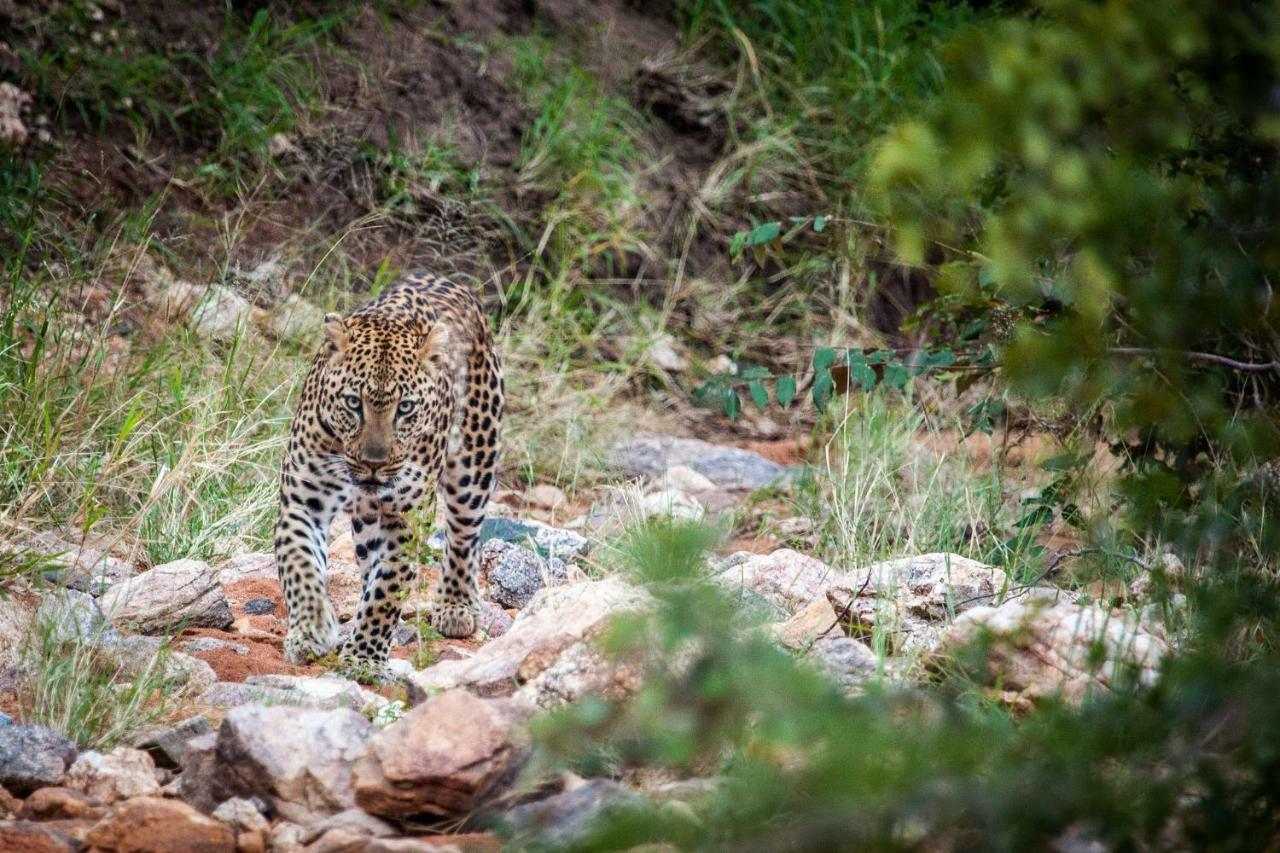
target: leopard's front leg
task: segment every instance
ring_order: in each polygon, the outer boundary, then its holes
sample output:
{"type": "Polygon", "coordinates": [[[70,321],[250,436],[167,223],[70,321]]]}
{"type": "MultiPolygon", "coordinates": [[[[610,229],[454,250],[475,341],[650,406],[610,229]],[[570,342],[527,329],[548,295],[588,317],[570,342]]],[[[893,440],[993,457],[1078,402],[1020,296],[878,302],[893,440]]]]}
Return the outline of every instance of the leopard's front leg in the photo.
{"type": "Polygon", "coordinates": [[[347,505],[350,490],[349,479],[342,472],[342,459],[313,459],[294,439],[286,456],[281,479],[280,510],[273,547],[287,611],[288,627],[284,643],[284,658],[291,664],[300,665],[328,654],[339,642],[338,621],[328,597],[325,580],[328,552],[328,535],[335,515],[347,505]]]}

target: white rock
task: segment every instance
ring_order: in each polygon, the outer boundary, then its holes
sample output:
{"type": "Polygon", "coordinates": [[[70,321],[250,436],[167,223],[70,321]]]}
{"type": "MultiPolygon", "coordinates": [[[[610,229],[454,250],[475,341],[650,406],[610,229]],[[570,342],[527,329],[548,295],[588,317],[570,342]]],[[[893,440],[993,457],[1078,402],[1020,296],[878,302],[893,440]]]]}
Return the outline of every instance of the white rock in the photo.
{"type": "Polygon", "coordinates": [[[615,578],[596,581],[588,581],[540,590],[520,613],[507,633],[487,643],[466,659],[443,661],[416,674],[409,679],[410,698],[417,701],[437,691],[454,687],[465,687],[478,695],[492,696],[509,695],[518,687],[517,674],[529,680],[554,663],[562,653],[578,642],[602,629],[609,619],[618,614],[646,609],[653,603],[648,593],[615,578]]]}
{"type": "Polygon", "coordinates": [[[206,562],[192,559],[184,559],[162,565],[110,587],[101,597],[99,603],[106,617],[119,628],[147,633],[163,631],[181,626],[225,628],[234,621],[226,597],[217,581],[217,575],[206,562]]]}
{"type": "Polygon", "coordinates": [[[157,795],[160,791],[154,762],[150,754],[141,750],[124,747],[118,747],[105,754],[92,750],[81,752],[69,768],[62,784],[96,798],[107,806],[119,801],[136,797],[157,795]]]}
{"type": "Polygon", "coordinates": [[[282,303],[265,312],[262,318],[262,328],[271,336],[278,339],[299,342],[311,340],[319,340],[325,314],[323,310],[296,294],[289,294],[282,303]]]}
{"type": "Polygon", "coordinates": [[[257,803],[253,800],[237,797],[226,799],[213,811],[211,816],[239,832],[244,831],[266,831],[269,827],[269,823],[264,816],[257,803]]]}
{"type": "Polygon", "coordinates": [[[1136,680],[1137,685],[1150,686],[1157,680],[1161,661],[1168,652],[1168,645],[1132,613],[1090,604],[1015,600],[996,607],[975,607],[957,618],[930,659],[931,666],[944,666],[952,652],[982,638],[988,651],[986,681],[1001,690],[1000,698],[1015,705],[1055,694],[1070,702],[1079,703],[1090,695],[1136,680]]]}
{"type": "Polygon", "coordinates": [[[761,594],[780,606],[789,614],[793,614],[818,598],[824,596],[827,588],[836,585],[850,585],[853,575],[835,570],[820,561],[791,549],[783,548],[766,555],[750,555],[743,561],[724,569],[715,576],[716,582],[729,588],[742,586],[761,594]]]}
{"type": "Polygon", "coordinates": [[[643,360],[663,370],[670,372],[682,372],[688,369],[689,365],[687,358],[680,353],[675,338],[669,333],[664,331],[656,335],[645,350],[643,356],[643,360]]]}
{"type": "Polygon", "coordinates": [[[675,489],[667,489],[643,496],[640,505],[647,518],[669,518],[673,520],[694,522],[702,520],[706,513],[701,503],[691,495],[675,489]]]}
{"type": "Polygon", "coordinates": [[[685,465],[674,465],[667,468],[656,480],[659,488],[683,491],[696,495],[700,493],[717,491],[719,487],[710,479],[692,468],[685,465]]]}
{"type": "Polygon", "coordinates": [[[243,580],[276,580],[278,575],[273,554],[266,552],[248,552],[231,557],[218,568],[218,583],[224,587],[243,580]]]}
{"type": "Polygon", "coordinates": [[[244,329],[248,327],[253,314],[253,306],[231,288],[215,284],[205,288],[194,307],[190,311],[188,320],[202,338],[223,342],[230,342],[244,329]]]}

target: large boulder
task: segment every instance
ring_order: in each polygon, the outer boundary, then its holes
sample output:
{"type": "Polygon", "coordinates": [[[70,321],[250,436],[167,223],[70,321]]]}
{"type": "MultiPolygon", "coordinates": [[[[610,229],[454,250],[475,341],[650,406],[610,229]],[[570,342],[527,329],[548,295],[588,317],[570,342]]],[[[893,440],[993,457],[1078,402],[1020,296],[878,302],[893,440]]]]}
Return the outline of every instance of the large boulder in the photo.
{"type": "Polygon", "coordinates": [[[373,730],[370,722],[350,709],[323,711],[249,705],[229,710],[219,730],[216,745],[217,769],[225,796],[262,796],[284,819],[303,824],[354,806],[350,762],[373,730]]]}
{"type": "Polygon", "coordinates": [[[76,756],[77,748],[68,738],[42,725],[14,725],[0,728],[0,785],[15,794],[22,796],[38,788],[58,785],[62,780],[68,767],[76,756]]]}
{"type": "Polygon", "coordinates": [[[782,548],[765,555],[751,555],[719,571],[714,577],[715,582],[732,592],[742,588],[764,596],[790,614],[794,614],[825,594],[828,588],[834,586],[849,586],[855,575],[837,570],[818,560],[791,549],[782,548]]]}
{"type": "Polygon", "coordinates": [[[952,667],[958,654],[963,662],[977,663],[978,675],[985,683],[999,690],[998,698],[1017,707],[1025,707],[1050,694],[1074,703],[1117,686],[1152,685],[1158,677],[1160,664],[1168,651],[1168,644],[1131,612],[1092,604],[1035,599],[1005,602],[1002,606],[973,608],[956,619],[926,663],[937,670],[952,667]],[[964,655],[979,654],[977,662],[964,655]]]}
{"type": "Polygon", "coordinates": [[[205,561],[184,559],[162,565],[110,587],[100,598],[101,609],[116,627],[147,633],[160,633],[180,627],[200,627],[227,628],[234,620],[226,597],[218,581],[217,574],[205,561]]]}
{"type": "Polygon", "coordinates": [[[424,813],[443,816],[463,815],[472,812],[514,775],[527,753],[527,738],[523,724],[529,708],[511,700],[479,698],[461,690],[450,690],[427,700],[396,722],[369,738],[356,758],[353,770],[356,803],[368,813],[387,816],[407,816],[424,813]]]}
{"type": "Polygon", "coordinates": [[[540,590],[520,613],[506,633],[483,646],[466,659],[443,661],[410,677],[408,684],[411,701],[419,701],[435,692],[461,686],[481,696],[506,696],[515,691],[524,680],[530,680],[555,663],[561,653],[602,629],[611,617],[621,613],[638,611],[651,606],[652,600],[648,593],[617,578],[589,581],[540,590]]]}

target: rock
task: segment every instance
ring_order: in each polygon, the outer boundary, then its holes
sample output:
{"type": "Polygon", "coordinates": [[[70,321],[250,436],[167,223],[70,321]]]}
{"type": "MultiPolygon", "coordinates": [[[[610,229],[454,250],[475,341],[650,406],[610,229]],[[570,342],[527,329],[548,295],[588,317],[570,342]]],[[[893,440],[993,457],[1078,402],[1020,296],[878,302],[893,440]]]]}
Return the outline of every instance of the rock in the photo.
{"type": "Polygon", "coordinates": [[[84,849],[85,844],[70,835],[52,827],[29,821],[0,821],[0,853],[78,853],[84,849]]]}
{"type": "Polygon", "coordinates": [[[80,534],[74,536],[79,542],[72,542],[52,532],[39,531],[23,537],[18,543],[18,548],[45,557],[45,564],[49,567],[45,574],[46,579],[81,592],[99,593],[108,586],[132,576],[135,570],[131,564],[110,554],[105,548],[99,547],[100,541],[80,534]]]}
{"type": "Polygon", "coordinates": [[[501,606],[491,601],[482,600],[478,617],[477,629],[482,637],[490,639],[502,636],[513,626],[513,617],[501,606]]]}
{"type": "Polygon", "coordinates": [[[28,138],[28,130],[22,118],[30,110],[32,99],[30,95],[12,83],[2,82],[0,86],[0,143],[18,150],[24,146],[28,138]]]}
{"type": "Polygon", "coordinates": [[[0,671],[7,670],[17,665],[21,660],[34,620],[36,603],[29,599],[23,600],[14,595],[0,597],[0,671]]]}
{"type": "Polygon", "coordinates": [[[267,849],[273,853],[294,853],[303,849],[302,839],[306,831],[300,826],[288,821],[277,821],[273,826],[267,836],[267,849]]]}
{"type": "Polygon", "coordinates": [[[527,737],[523,727],[528,707],[510,700],[482,699],[461,690],[450,690],[426,700],[392,725],[370,737],[357,756],[352,770],[356,803],[368,813],[389,816],[406,816],[423,813],[454,817],[472,812],[512,777],[527,753],[527,737]]]}
{"type": "Polygon", "coordinates": [[[306,827],[301,839],[303,843],[310,843],[330,832],[335,830],[352,835],[364,840],[387,837],[396,834],[396,829],[389,823],[371,815],[358,808],[352,808],[337,813],[306,827]]]}
{"type": "Polygon", "coordinates": [[[869,633],[882,624],[892,632],[894,652],[925,652],[933,647],[954,615],[993,601],[1009,585],[1004,571],[955,554],[931,553],[876,563],[832,579],[827,585],[826,595],[843,621],[869,633]]]}
{"type": "Polygon", "coordinates": [[[245,656],[249,655],[251,650],[246,645],[213,637],[201,636],[182,644],[183,651],[188,654],[193,654],[224,649],[229,650],[238,655],[245,656]]]}
{"type": "Polygon", "coordinates": [[[159,766],[172,768],[183,767],[190,752],[188,743],[192,738],[213,734],[213,728],[208,720],[202,716],[192,716],[172,726],[154,728],[140,733],[134,740],[134,747],[148,751],[159,766]]]}
{"type": "Polygon", "coordinates": [[[1017,600],[995,607],[975,607],[957,618],[925,664],[935,669],[953,666],[952,659],[961,654],[961,663],[966,663],[964,648],[980,650],[979,675],[987,684],[1000,689],[999,699],[1020,708],[1052,694],[1076,705],[1093,694],[1124,684],[1153,685],[1158,677],[1160,664],[1169,649],[1166,643],[1130,612],[1089,604],[1017,600]]]}
{"type": "Polygon", "coordinates": [[[253,315],[253,306],[233,289],[223,285],[213,284],[205,287],[188,315],[188,321],[201,338],[226,343],[233,341],[242,330],[247,329],[253,315]]]}
{"type": "Polygon", "coordinates": [[[14,725],[15,723],[14,719],[6,713],[0,711],[0,728],[14,725]]]}
{"type": "Polygon", "coordinates": [[[275,602],[268,598],[257,597],[246,600],[242,607],[244,613],[250,615],[269,615],[275,613],[277,608],[275,602]]]}
{"type": "Polygon", "coordinates": [[[21,797],[38,788],[59,785],[77,752],[75,745],[67,738],[41,725],[26,724],[0,728],[0,785],[21,797]]]}
{"type": "Polygon", "coordinates": [[[685,465],[673,465],[665,470],[656,479],[657,486],[662,489],[669,489],[681,491],[694,495],[716,492],[720,489],[712,480],[692,468],[685,465]]]}
{"type": "Polygon", "coordinates": [[[669,372],[678,373],[687,370],[689,366],[687,358],[679,351],[675,338],[669,333],[664,331],[657,334],[642,353],[641,360],[662,370],[669,372]]]}
{"type": "MultiPolygon", "coordinates": [[[[481,696],[509,695],[519,686],[517,677],[527,657],[543,658],[548,667],[562,651],[601,629],[615,614],[645,609],[653,603],[648,593],[615,578],[589,581],[540,590],[520,613],[507,633],[482,646],[470,658],[443,661],[416,674],[408,680],[410,699],[417,702],[439,690],[464,687],[481,696]]],[[[526,669],[529,678],[538,674],[526,669]]]]}
{"type": "Polygon", "coordinates": [[[372,724],[356,712],[346,709],[324,711],[250,705],[228,711],[217,736],[217,769],[228,795],[261,796],[278,815],[301,825],[354,806],[350,761],[372,732],[372,724]]]}
{"type": "Polygon", "coordinates": [[[551,708],[592,696],[608,699],[621,699],[637,691],[643,682],[644,668],[635,661],[614,659],[598,649],[590,640],[575,643],[553,655],[552,663],[537,661],[537,655],[526,656],[516,678],[525,683],[515,695],[520,699],[544,708],[551,708]]]}
{"type": "Polygon", "coordinates": [[[67,787],[48,787],[36,790],[27,797],[19,814],[20,818],[27,820],[55,820],[100,819],[107,811],[99,801],[78,790],[67,787]]]}
{"type": "Polygon", "coordinates": [[[647,435],[642,435],[615,446],[608,463],[628,476],[652,476],[677,465],[686,466],[703,475],[720,488],[749,490],[788,484],[795,477],[795,469],[777,464],[753,452],[736,448],[716,445],[699,440],[647,435]]]}
{"type": "Polygon", "coordinates": [[[244,580],[278,580],[278,574],[275,564],[274,555],[268,552],[251,552],[230,557],[218,570],[218,581],[224,588],[244,580]]]}
{"type": "Polygon", "coordinates": [[[157,853],[180,850],[186,853],[234,853],[236,840],[233,832],[218,821],[204,815],[182,802],[151,797],[142,797],[125,802],[93,828],[86,841],[96,849],[124,853],[157,853]]]}
{"type": "Polygon", "coordinates": [[[730,590],[745,588],[761,594],[780,607],[789,615],[794,614],[818,598],[823,597],[828,587],[837,584],[849,587],[852,583],[852,577],[836,570],[817,560],[790,549],[783,548],[766,555],[751,555],[741,562],[723,569],[713,577],[715,581],[730,590]]]}
{"type": "Polygon", "coordinates": [[[810,648],[806,658],[830,675],[836,682],[847,688],[856,688],[876,674],[879,667],[878,658],[871,648],[859,640],[845,636],[818,638],[810,648]]]}
{"type": "Polygon", "coordinates": [[[122,637],[114,645],[101,645],[101,649],[126,676],[136,679],[160,673],[171,690],[181,689],[188,693],[197,694],[205,690],[216,681],[216,673],[207,662],[183,653],[169,650],[165,638],[138,635],[122,637]]]}
{"type": "Polygon", "coordinates": [[[518,806],[504,816],[507,830],[513,835],[516,847],[535,846],[541,849],[565,849],[581,843],[596,821],[610,809],[643,805],[644,798],[611,780],[595,779],[572,789],[541,800],[518,806]]]}
{"type": "Polygon", "coordinates": [[[276,339],[297,342],[304,342],[319,339],[325,316],[324,310],[296,294],[290,293],[283,302],[264,313],[261,324],[264,331],[276,339]]]}
{"type": "Polygon", "coordinates": [[[161,789],[156,778],[155,763],[149,753],[128,747],[118,747],[105,754],[91,750],[80,753],[67,771],[64,781],[65,786],[82,792],[107,805],[129,798],[157,795],[161,789]]]}
{"type": "Polygon", "coordinates": [[[544,587],[564,583],[567,578],[567,570],[563,561],[557,558],[546,559],[527,549],[496,538],[487,542],[482,546],[479,560],[481,573],[488,585],[489,596],[498,603],[506,607],[519,608],[525,606],[537,591],[544,587]]]}
{"type": "Polygon", "coordinates": [[[286,705],[323,710],[347,708],[361,712],[377,713],[388,703],[386,699],[362,688],[354,682],[334,676],[311,677],[270,674],[248,676],[244,683],[218,682],[212,685],[199,696],[200,704],[220,708],[231,708],[254,704],[286,705]]]}
{"type": "Polygon", "coordinates": [[[181,772],[165,793],[176,795],[205,814],[212,812],[219,803],[231,796],[236,796],[236,791],[227,791],[220,775],[221,770],[217,756],[217,733],[210,732],[192,737],[184,744],[181,761],[181,772]]]}
{"type": "Polygon", "coordinates": [[[525,503],[536,508],[550,511],[557,509],[569,502],[566,494],[556,486],[548,484],[537,484],[526,491],[523,496],[525,503]]]}
{"type": "Polygon", "coordinates": [[[529,519],[522,521],[489,517],[480,528],[480,544],[496,539],[518,544],[532,542],[537,552],[548,557],[558,557],[564,560],[587,555],[591,550],[590,540],[579,533],[529,519]]]}
{"type": "Polygon", "coordinates": [[[36,620],[56,643],[75,643],[96,645],[113,643],[119,641],[119,634],[107,622],[95,600],[88,594],[70,588],[51,592],[43,597],[35,616],[36,620]]]}
{"type": "Polygon", "coordinates": [[[774,630],[781,645],[792,650],[807,650],[818,638],[831,635],[841,636],[836,613],[829,601],[824,597],[815,600],[799,610],[787,622],[774,625],[774,630]]]}
{"type": "Polygon", "coordinates": [[[233,797],[222,802],[212,813],[212,817],[227,825],[238,833],[242,832],[265,831],[269,829],[269,823],[262,813],[262,805],[256,798],[252,799],[233,797]]]}
{"type": "Polygon", "coordinates": [[[707,511],[698,500],[685,492],[673,489],[666,489],[643,496],[641,500],[641,508],[646,518],[667,518],[677,521],[697,522],[702,520],[707,511]]]}
{"type": "Polygon", "coordinates": [[[216,575],[208,564],[199,560],[184,559],[158,566],[133,578],[111,586],[100,598],[101,609],[115,626],[145,633],[158,633],[180,627],[200,627],[227,628],[234,622],[226,597],[218,583],[216,575]]]}

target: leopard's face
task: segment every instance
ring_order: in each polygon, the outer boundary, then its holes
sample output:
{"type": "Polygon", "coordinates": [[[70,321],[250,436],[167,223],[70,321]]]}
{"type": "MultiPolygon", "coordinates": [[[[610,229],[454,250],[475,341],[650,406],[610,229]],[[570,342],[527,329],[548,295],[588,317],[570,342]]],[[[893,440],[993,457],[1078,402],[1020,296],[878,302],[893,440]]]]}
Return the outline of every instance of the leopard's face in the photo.
{"type": "Polygon", "coordinates": [[[415,325],[374,322],[358,316],[344,320],[333,315],[325,321],[329,350],[319,391],[318,406],[320,420],[340,442],[354,484],[365,489],[377,489],[394,480],[428,431],[445,427],[439,413],[447,409],[448,380],[444,352],[448,329],[438,324],[427,331],[415,325]]]}

